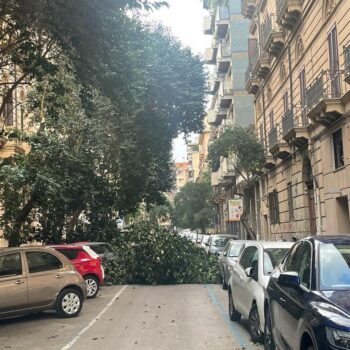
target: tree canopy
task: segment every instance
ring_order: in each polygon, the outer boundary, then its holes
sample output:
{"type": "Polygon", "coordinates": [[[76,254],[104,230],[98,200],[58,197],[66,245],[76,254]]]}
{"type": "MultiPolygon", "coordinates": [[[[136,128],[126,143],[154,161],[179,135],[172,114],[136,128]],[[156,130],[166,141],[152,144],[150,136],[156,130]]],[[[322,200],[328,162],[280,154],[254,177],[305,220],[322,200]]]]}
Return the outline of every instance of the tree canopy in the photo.
{"type": "Polygon", "coordinates": [[[2,87],[3,101],[1,107],[3,111],[7,96],[22,83],[27,83],[27,98],[24,106],[31,129],[7,132],[8,139],[25,141],[31,146],[28,154],[16,154],[0,163],[0,200],[5,209],[1,219],[5,236],[11,245],[17,245],[30,239],[53,242],[106,233],[111,236],[117,217],[135,211],[140,202],[163,204],[162,193],[171,189],[173,182],[171,152],[171,140],[180,133],[198,132],[201,128],[205,105],[205,77],[202,60],[185,48],[163,27],[144,23],[127,15],[126,9],[143,7],[156,9],[166,3],[162,1],[132,0],[75,1],[63,0],[0,0],[0,19],[6,22],[0,33],[6,40],[1,48],[3,54],[0,68],[9,70],[9,76],[17,79],[2,87]]]}

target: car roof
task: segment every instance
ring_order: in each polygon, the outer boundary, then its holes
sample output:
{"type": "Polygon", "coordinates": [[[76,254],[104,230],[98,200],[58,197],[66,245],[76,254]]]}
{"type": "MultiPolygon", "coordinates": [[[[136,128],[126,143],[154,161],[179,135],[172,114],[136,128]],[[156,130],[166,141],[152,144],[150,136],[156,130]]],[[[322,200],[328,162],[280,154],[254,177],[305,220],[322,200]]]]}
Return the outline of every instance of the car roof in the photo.
{"type": "Polygon", "coordinates": [[[331,244],[340,243],[350,243],[350,235],[346,235],[341,234],[343,235],[324,235],[310,236],[305,238],[304,240],[317,241],[324,243],[333,243],[331,244]]]}
{"type": "Polygon", "coordinates": [[[87,246],[94,245],[107,245],[110,243],[104,242],[92,242],[86,241],[82,241],[80,242],[76,242],[71,244],[78,245],[89,245],[87,246]]]}
{"type": "Polygon", "coordinates": [[[62,249],[82,249],[83,245],[73,244],[58,244],[54,245],[49,245],[47,246],[55,249],[57,248],[62,249]]]}
{"type": "Polygon", "coordinates": [[[260,246],[264,249],[271,248],[286,248],[288,249],[293,246],[295,242],[277,241],[248,241],[248,246],[252,245],[256,245],[260,246]]]}
{"type": "Polygon", "coordinates": [[[37,250],[46,251],[44,250],[49,250],[53,249],[48,246],[31,245],[31,246],[13,247],[8,247],[0,248],[0,254],[3,254],[11,252],[30,251],[37,250]]]}
{"type": "Polygon", "coordinates": [[[235,239],[236,237],[236,236],[229,234],[213,234],[212,237],[219,237],[230,238],[235,239]]]}

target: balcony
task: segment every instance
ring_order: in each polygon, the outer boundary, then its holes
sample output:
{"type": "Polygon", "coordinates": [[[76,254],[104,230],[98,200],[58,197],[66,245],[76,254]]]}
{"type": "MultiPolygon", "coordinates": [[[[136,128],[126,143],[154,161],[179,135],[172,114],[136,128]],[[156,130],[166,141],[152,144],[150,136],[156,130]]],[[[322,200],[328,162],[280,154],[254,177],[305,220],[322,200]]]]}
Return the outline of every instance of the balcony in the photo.
{"type": "Polygon", "coordinates": [[[220,6],[218,6],[215,18],[215,33],[214,33],[216,38],[225,38],[227,34],[229,28],[230,20],[230,16],[228,7],[220,6]]]}
{"type": "Polygon", "coordinates": [[[251,94],[255,95],[258,91],[260,84],[259,78],[255,75],[256,76],[252,75],[252,69],[249,65],[248,67],[245,74],[245,76],[246,90],[251,94]]]}
{"type": "Polygon", "coordinates": [[[232,102],[233,96],[233,86],[232,81],[222,81],[220,85],[219,91],[218,94],[218,98],[220,102],[220,108],[229,108],[232,102]]]}
{"type": "Polygon", "coordinates": [[[260,50],[259,45],[256,39],[249,39],[248,45],[249,49],[249,61],[250,65],[252,68],[252,76],[256,76],[260,78],[264,79],[270,71],[271,66],[269,57],[268,56],[265,52],[260,54],[260,50]]]}
{"type": "Polygon", "coordinates": [[[291,149],[289,145],[281,140],[280,139],[280,128],[278,124],[272,128],[271,129],[268,135],[269,145],[269,152],[273,155],[271,156],[277,157],[283,160],[287,158],[291,153],[291,149]]]}
{"type": "Polygon", "coordinates": [[[215,126],[219,126],[220,125],[222,120],[225,119],[228,112],[228,108],[221,107],[220,104],[220,99],[217,99],[214,108],[211,110],[209,110],[208,115],[208,123],[211,125],[215,126]]]}
{"type": "Polygon", "coordinates": [[[272,15],[267,18],[265,23],[262,27],[263,45],[263,49],[267,52],[276,57],[277,57],[283,48],[285,43],[285,35],[284,33],[276,22],[276,15],[272,15]]]}
{"type": "Polygon", "coordinates": [[[218,73],[216,68],[215,68],[211,77],[209,81],[209,89],[208,93],[212,94],[216,94],[217,93],[220,86],[221,82],[223,82],[226,76],[226,74],[224,73],[218,73]]]}
{"type": "Polygon", "coordinates": [[[250,19],[252,18],[255,12],[256,6],[256,0],[241,0],[241,12],[243,16],[244,17],[250,19]]]}
{"type": "Polygon", "coordinates": [[[222,157],[220,161],[220,165],[219,172],[218,170],[219,175],[218,179],[219,185],[224,187],[233,185],[235,177],[235,172],[234,163],[233,159],[230,158],[226,158],[222,157]]]}
{"type": "Polygon", "coordinates": [[[232,55],[231,46],[230,44],[220,44],[218,48],[217,57],[217,72],[220,73],[227,73],[231,64],[232,55]]]}
{"type": "Polygon", "coordinates": [[[207,118],[208,124],[212,125],[216,125],[215,124],[216,115],[215,110],[212,109],[207,112],[207,118]]]}
{"type": "Polygon", "coordinates": [[[344,80],[348,83],[350,83],[350,45],[346,47],[344,47],[344,69],[345,75],[344,80]]]}
{"type": "Polygon", "coordinates": [[[276,162],[273,156],[268,154],[267,155],[266,153],[264,162],[263,166],[268,169],[270,170],[274,168],[276,166],[276,162]]]}
{"type": "Polygon", "coordinates": [[[325,126],[328,126],[345,114],[345,103],[349,98],[348,89],[342,77],[342,73],[338,71],[337,72],[323,71],[306,90],[306,108],[307,116],[314,122],[319,123],[325,126]]]}
{"type": "Polygon", "coordinates": [[[217,172],[212,172],[211,175],[211,186],[218,186],[219,184],[219,171],[215,171],[217,172]]]}
{"type": "Polygon", "coordinates": [[[204,52],[204,59],[205,63],[209,65],[216,64],[217,53],[218,49],[214,47],[210,47],[212,48],[206,48],[204,52]]]}
{"type": "Polygon", "coordinates": [[[282,27],[288,30],[293,30],[297,22],[300,17],[302,11],[302,7],[301,0],[277,0],[276,2],[277,14],[277,23],[282,27]]]}
{"type": "Polygon", "coordinates": [[[282,119],[282,130],[283,138],[288,144],[292,144],[299,148],[303,147],[307,144],[310,137],[309,131],[308,127],[309,123],[305,115],[301,109],[289,109],[284,115],[282,119]]]}
{"type": "Polygon", "coordinates": [[[205,16],[203,22],[203,33],[206,35],[212,35],[214,31],[214,25],[213,16],[205,16]]]}
{"type": "Polygon", "coordinates": [[[218,134],[219,136],[225,132],[227,130],[231,128],[234,124],[234,123],[233,119],[223,119],[220,125],[218,130],[218,134]]]}

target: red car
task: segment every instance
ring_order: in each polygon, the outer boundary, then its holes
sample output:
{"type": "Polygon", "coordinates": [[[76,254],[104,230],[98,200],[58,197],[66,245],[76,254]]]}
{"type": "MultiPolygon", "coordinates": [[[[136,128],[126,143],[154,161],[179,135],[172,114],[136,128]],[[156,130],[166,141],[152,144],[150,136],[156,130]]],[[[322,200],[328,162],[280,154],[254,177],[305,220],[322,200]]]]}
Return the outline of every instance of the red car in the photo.
{"type": "Polygon", "coordinates": [[[87,298],[93,298],[97,295],[100,285],[102,285],[104,280],[104,270],[101,264],[101,257],[93,251],[90,247],[83,245],[79,245],[75,244],[69,245],[61,244],[63,245],[50,245],[50,247],[58,251],[67,257],[74,265],[76,269],[83,277],[86,282],[87,288],[87,298]]]}

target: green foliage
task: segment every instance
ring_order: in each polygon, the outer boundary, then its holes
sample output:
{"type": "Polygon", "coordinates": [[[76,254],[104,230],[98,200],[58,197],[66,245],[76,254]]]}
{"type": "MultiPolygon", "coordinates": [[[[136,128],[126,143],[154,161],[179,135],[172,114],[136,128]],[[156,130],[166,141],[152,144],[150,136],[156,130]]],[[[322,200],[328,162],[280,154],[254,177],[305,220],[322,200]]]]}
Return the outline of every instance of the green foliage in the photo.
{"type": "Polygon", "coordinates": [[[264,158],[264,150],[263,146],[256,138],[253,133],[242,127],[235,126],[225,131],[219,138],[210,144],[208,152],[208,161],[213,171],[217,171],[220,165],[220,158],[223,157],[228,158],[230,154],[234,157],[235,169],[239,173],[245,177],[249,177],[262,169],[264,158]]]}
{"type": "Polygon", "coordinates": [[[178,227],[184,228],[199,229],[204,233],[207,227],[208,227],[212,224],[213,216],[211,186],[209,180],[196,183],[188,182],[175,197],[174,204],[174,224],[178,227]]]}
{"type": "Polygon", "coordinates": [[[116,284],[134,283],[141,284],[187,284],[218,283],[218,277],[217,258],[213,256],[208,256],[203,249],[196,246],[187,239],[149,222],[141,222],[131,227],[130,230],[117,238],[114,243],[114,247],[116,258],[107,262],[106,271],[107,281],[116,284]]]}

